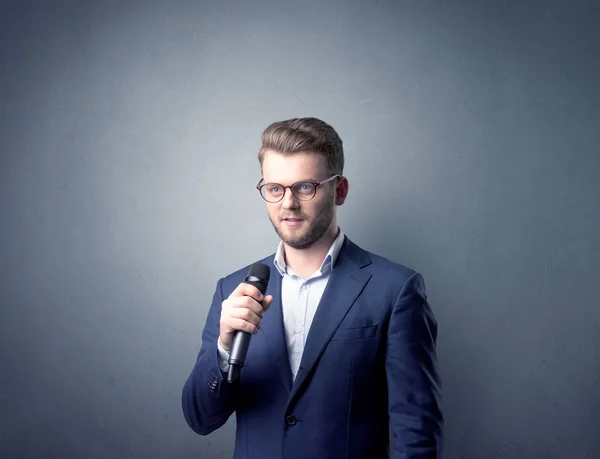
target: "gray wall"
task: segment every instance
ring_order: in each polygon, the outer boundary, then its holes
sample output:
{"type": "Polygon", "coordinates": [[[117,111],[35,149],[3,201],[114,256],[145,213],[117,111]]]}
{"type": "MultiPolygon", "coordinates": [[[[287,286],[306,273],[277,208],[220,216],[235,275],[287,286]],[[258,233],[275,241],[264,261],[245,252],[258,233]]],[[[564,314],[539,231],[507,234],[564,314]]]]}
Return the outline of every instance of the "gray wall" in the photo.
{"type": "Polygon", "coordinates": [[[217,278],[272,252],[278,242],[254,186],[260,177],[256,155],[261,130],[276,119],[314,115],[334,124],[345,142],[350,195],[339,216],[344,231],[361,246],[422,271],[440,328],[439,351],[445,387],[446,459],[600,458],[598,428],[600,408],[600,179],[599,6],[581,2],[351,2],[209,1],[165,4],[85,2],[2,3],[0,30],[0,239],[0,458],[218,458],[232,455],[234,420],[209,437],[196,436],[185,424],[180,408],[180,391],[198,352],[202,328],[217,278]]]}

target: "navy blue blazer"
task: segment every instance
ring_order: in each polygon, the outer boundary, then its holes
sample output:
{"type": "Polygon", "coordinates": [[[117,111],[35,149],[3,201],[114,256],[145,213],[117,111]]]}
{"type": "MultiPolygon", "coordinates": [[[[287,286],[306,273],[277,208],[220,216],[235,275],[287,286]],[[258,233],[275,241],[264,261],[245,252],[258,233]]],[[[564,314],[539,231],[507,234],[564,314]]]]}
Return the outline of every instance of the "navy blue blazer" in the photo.
{"type": "Polygon", "coordinates": [[[218,365],[217,341],[219,337],[221,304],[246,277],[248,266],[219,280],[202,335],[202,344],[196,362],[182,390],[182,408],[187,423],[197,434],[206,435],[221,427],[235,411],[236,417],[234,459],[377,459],[391,457],[395,459],[437,459],[441,457],[443,438],[442,394],[436,352],[437,323],[428,303],[422,276],[413,270],[361,249],[346,237],[309,331],[297,377],[292,380],[284,334],[281,303],[281,276],[273,265],[274,254],[262,261],[272,266],[267,293],[275,297],[261,324],[261,330],[252,337],[240,379],[230,385],[218,365]],[[390,426],[394,437],[391,443],[389,438],[390,426]]]}

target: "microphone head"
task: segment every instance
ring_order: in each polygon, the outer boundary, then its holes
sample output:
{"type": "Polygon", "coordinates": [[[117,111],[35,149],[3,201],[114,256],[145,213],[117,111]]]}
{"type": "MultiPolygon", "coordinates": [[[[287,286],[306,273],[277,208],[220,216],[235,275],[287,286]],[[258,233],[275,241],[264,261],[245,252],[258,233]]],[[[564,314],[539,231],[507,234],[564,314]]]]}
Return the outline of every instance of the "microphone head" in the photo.
{"type": "Polygon", "coordinates": [[[263,294],[266,292],[268,285],[270,277],[270,267],[266,264],[259,262],[255,262],[249,269],[245,282],[257,287],[259,291],[263,294]]]}
{"type": "Polygon", "coordinates": [[[268,283],[270,276],[270,267],[262,262],[257,262],[250,266],[248,273],[248,277],[255,277],[263,281],[268,283]]]}

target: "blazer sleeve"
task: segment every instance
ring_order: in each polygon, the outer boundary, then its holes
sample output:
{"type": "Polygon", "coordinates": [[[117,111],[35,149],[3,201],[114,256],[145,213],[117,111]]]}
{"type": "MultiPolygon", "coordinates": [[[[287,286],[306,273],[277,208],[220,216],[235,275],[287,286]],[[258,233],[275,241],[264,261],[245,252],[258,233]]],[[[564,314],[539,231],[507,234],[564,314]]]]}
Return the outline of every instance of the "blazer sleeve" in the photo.
{"type": "Polygon", "coordinates": [[[427,301],[423,278],[419,273],[413,273],[406,281],[394,305],[387,332],[386,359],[386,373],[387,377],[390,425],[394,436],[394,449],[392,459],[438,459],[442,457],[443,434],[442,391],[436,352],[437,324],[432,311],[427,301]]]}
{"type": "Polygon", "coordinates": [[[224,279],[219,279],[202,335],[202,344],[194,366],[184,385],[182,392],[182,408],[185,419],[192,430],[201,435],[206,435],[216,430],[224,424],[235,409],[236,403],[236,396],[239,380],[231,384],[226,381],[226,374],[219,368],[219,358],[217,345],[220,331],[220,324],[221,304],[223,300],[222,283],[224,279]]]}

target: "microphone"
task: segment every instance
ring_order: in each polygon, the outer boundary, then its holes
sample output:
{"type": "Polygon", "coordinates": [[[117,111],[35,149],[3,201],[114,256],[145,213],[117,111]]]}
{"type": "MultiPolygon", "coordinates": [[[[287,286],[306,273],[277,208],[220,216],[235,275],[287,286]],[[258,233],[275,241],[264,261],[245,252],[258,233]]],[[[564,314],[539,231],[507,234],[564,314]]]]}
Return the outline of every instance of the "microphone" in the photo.
{"type": "MultiPolygon", "coordinates": [[[[239,378],[241,368],[244,365],[248,348],[252,334],[239,330],[234,333],[231,352],[228,361],[228,373],[227,382],[232,383],[239,378]]],[[[264,295],[267,289],[270,275],[270,267],[264,263],[256,262],[249,269],[245,282],[254,286],[264,295]]]]}

